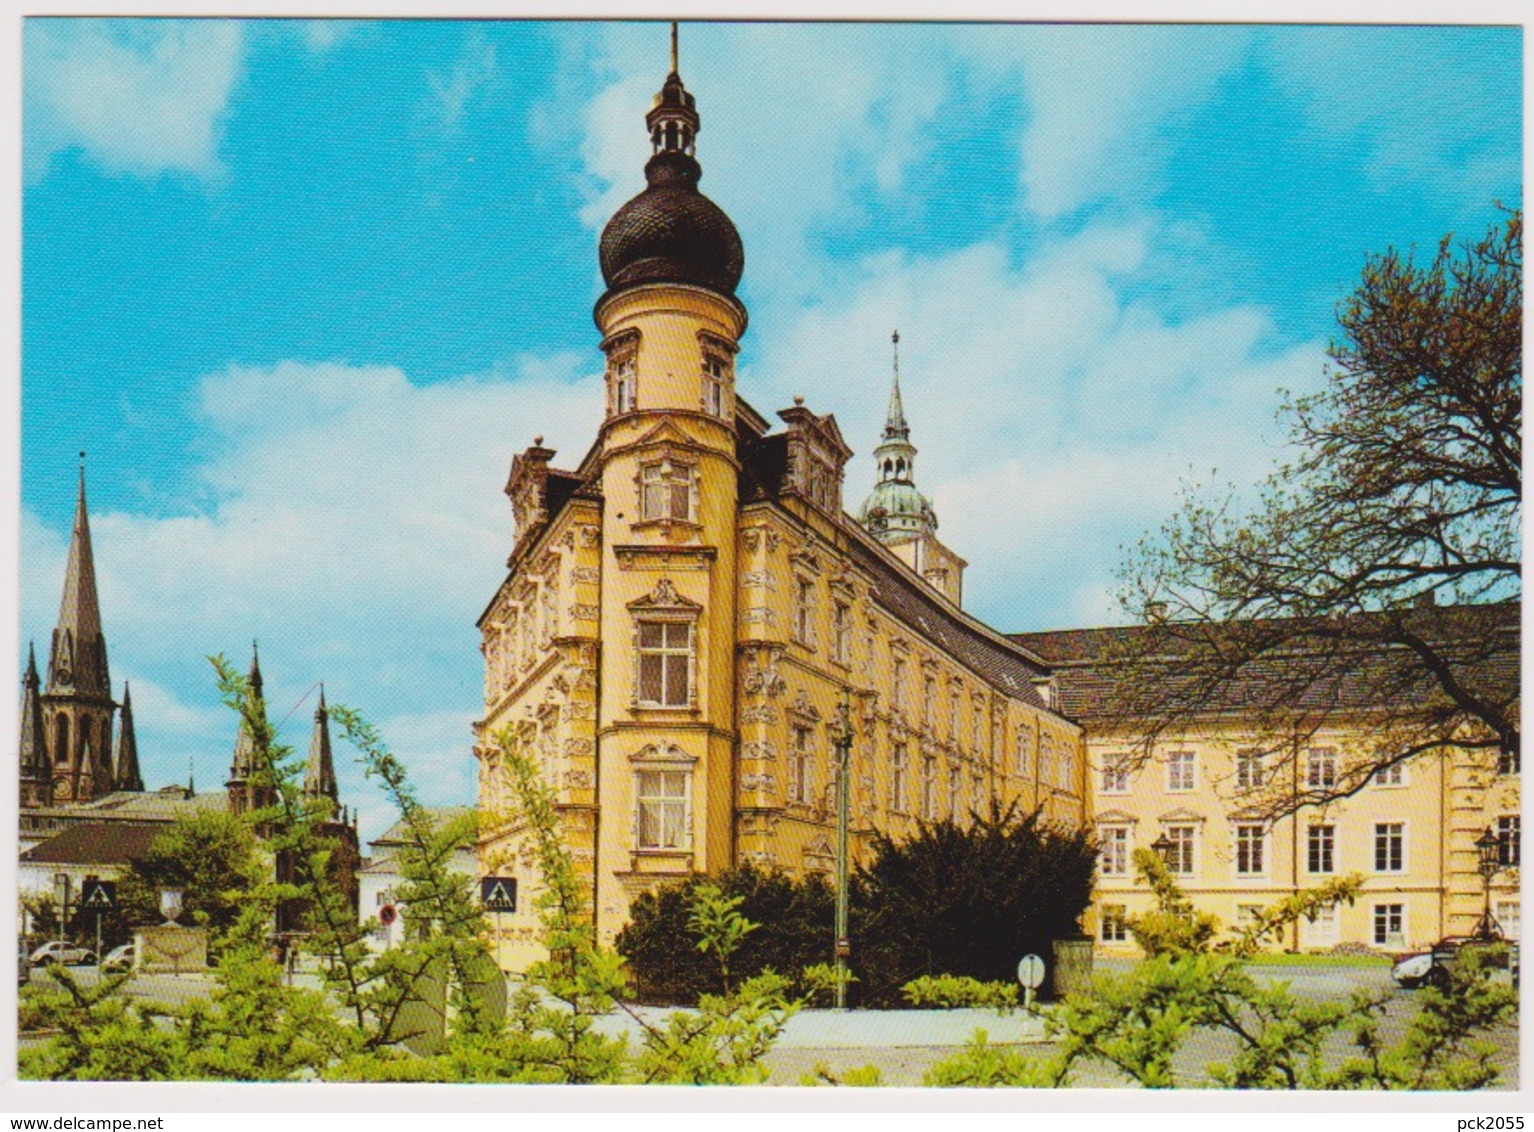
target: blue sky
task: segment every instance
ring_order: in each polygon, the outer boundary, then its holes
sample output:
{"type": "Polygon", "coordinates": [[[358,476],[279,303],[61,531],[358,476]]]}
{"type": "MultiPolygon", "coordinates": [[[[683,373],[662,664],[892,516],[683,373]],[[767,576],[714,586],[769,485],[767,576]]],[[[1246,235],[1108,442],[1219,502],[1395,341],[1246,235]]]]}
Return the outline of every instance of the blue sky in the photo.
{"type": "MultiPolygon", "coordinates": [[[[46,643],[56,613],[79,448],[88,449],[93,530],[114,679],[132,681],[141,755],[150,781],[223,782],[234,729],[201,658],[221,650],[243,663],[258,636],[274,714],[304,743],[315,681],[380,724],[433,802],[472,798],[469,724],[481,706],[475,618],[499,581],[512,526],[501,488],[510,457],[541,433],[569,467],[591,442],[603,401],[591,306],[601,289],[595,239],[611,211],[643,186],[644,114],[667,66],[664,24],[30,20],[24,29],[21,638],[46,643]]],[[[746,246],[741,393],[768,414],[802,392],[816,411],[833,411],[856,450],[846,495],[861,499],[888,389],[890,329],[900,327],[906,405],[946,541],[970,561],[967,607],[1001,629],[1069,627],[1121,619],[1112,596],[1123,549],[1167,518],[1185,481],[1253,484],[1280,454],[1279,391],[1317,388],[1336,311],[1368,253],[1478,235],[1522,197],[1522,39],[1519,29],[1084,26],[684,24],[681,71],[701,110],[702,187],[734,218],[746,246]]],[[[387,813],[349,765],[342,786],[375,834],[387,813]]]]}

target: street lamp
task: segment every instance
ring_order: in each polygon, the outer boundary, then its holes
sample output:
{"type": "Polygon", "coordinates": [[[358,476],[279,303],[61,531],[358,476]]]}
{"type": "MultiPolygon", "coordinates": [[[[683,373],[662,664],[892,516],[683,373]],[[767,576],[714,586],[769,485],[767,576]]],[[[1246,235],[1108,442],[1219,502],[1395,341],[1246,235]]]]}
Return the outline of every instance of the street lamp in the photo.
{"type": "Polygon", "coordinates": [[[1150,847],[1160,858],[1164,864],[1169,864],[1171,851],[1175,848],[1175,844],[1163,831],[1150,847]]]}
{"type": "Polygon", "coordinates": [[[1493,876],[1503,868],[1500,858],[1501,839],[1488,827],[1474,843],[1478,853],[1478,870],[1483,880],[1484,900],[1483,914],[1476,930],[1476,937],[1486,939],[1500,938],[1500,930],[1491,912],[1490,884],[1493,876]]]}
{"type": "Polygon", "coordinates": [[[848,837],[849,809],[849,763],[853,737],[848,690],[843,688],[842,701],[837,707],[832,727],[832,741],[838,756],[837,785],[837,866],[835,924],[835,962],[836,970],[835,1005],[838,1011],[846,1007],[847,962],[851,951],[848,933],[848,896],[849,870],[848,837]]]}

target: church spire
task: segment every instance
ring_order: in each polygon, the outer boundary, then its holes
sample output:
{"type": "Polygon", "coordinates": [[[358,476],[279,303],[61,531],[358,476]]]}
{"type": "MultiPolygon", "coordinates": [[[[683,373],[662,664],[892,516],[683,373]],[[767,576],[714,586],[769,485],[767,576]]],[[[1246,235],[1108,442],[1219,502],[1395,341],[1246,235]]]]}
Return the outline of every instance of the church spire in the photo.
{"type": "Polygon", "coordinates": [[[73,694],[110,700],[110,692],[106,648],[102,631],[86,500],[84,455],[81,451],[77,503],[58,621],[53,637],[46,689],[51,696],[73,694]]]}
{"type": "Polygon", "coordinates": [[[314,717],[314,725],[309,752],[303,789],[306,796],[313,798],[325,798],[329,800],[333,811],[338,801],[338,792],[328,725],[328,713],[323,686],[320,690],[319,702],[314,717]]]}
{"type": "Polygon", "coordinates": [[[878,471],[876,486],[863,503],[858,519],[875,537],[887,543],[904,541],[914,536],[930,535],[937,529],[937,520],[929,500],[915,488],[914,467],[917,449],[910,441],[910,428],[904,411],[900,383],[899,358],[899,332],[892,333],[893,367],[890,401],[881,441],[872,454],[878,471]]]}
{"type": "Polygon", "coordinates": [[[250,719],[258,721],[265,732],[266,715],[257,644],[253,641],[253,655],[247,681],[248,689],[234,749],[229,781],[225,784],[229,792],[232,812],[239,813],[264,807],[272,800],[269,769],[263,766],[257,738],[252,729],[250,719]]]}
{"type": "Polygon", "coordinates": [[[125,682],[124,698],[121,703],[117,747],[115,762],[114,788],[119,791],[144,792],[144,787],[138,757],[131,705],[131,689],[125,682]]]}
{"type": "Polygon", "coordinates": [[[29,642],[28,664],[23,682],[23,693],[19,721],[20,805],[24,808],[48,805],[50,801],[51,775],[46,750],[46,732],[40,695],[40,680],[35,659],[35,650],[29,642]]]}

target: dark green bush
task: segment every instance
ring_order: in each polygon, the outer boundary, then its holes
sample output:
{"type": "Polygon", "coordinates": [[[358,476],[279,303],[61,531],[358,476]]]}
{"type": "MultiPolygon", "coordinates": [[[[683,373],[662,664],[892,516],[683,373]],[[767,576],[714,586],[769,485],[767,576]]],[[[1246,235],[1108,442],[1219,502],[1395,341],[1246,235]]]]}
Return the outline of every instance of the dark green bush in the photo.
{"type": "Polygon", "coordinates": [[[897,843],[881,835],[875,840],[873,862],[853,875],[851,911],[853,965],[859,977],[863,1006],[901,1007],[901,986],[919,977],[941,975],[967,976],[985,982],[1014,982],[1018,960],[1032,952],[1051,962],[1051,941],[1080,936],[1079,918],[1090,901],[1098,848],[1092,831],[1054,827],[1035,813],[1019,816],[1015,805],[963,828],[950,821],[921,825],[916,836],[897,843]]]}
{"type": "MultiPolygon", "coordinates": [[[[834,894],[824,879],[813,875],[797,882],[783,873],[746,864],[711,878],[726,897],[741,897],[738,911],[758,927],[743,938],[730,961],[731,978],[746,979],[770,968],[789,978],[795,992],[804,990],[796,984],[804,967],[830,961],[833,952],[834,894]]],[[[711,879],[700,876],[641,895],[631,907],[631,919],[616,939],[616,948],[627,960],[637,999],[649,1003],[696,1004],[701,994],[719,994],[725,991],[717,959],[699,950],[697,933],[689,925],[695,888],[711,879]]]]}

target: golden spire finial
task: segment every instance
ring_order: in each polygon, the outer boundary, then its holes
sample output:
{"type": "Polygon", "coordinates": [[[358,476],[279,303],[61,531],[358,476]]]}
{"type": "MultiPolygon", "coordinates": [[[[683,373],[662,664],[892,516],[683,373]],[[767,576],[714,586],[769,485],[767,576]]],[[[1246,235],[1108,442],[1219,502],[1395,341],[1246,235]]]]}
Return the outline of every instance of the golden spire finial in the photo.
{"type": "Polygon", "coordinates": [[[679,73],[678,42],[678,22],[672,21],[670,25],[671,64],[670,69],[671,73],[675,74],[679,73]]]}

